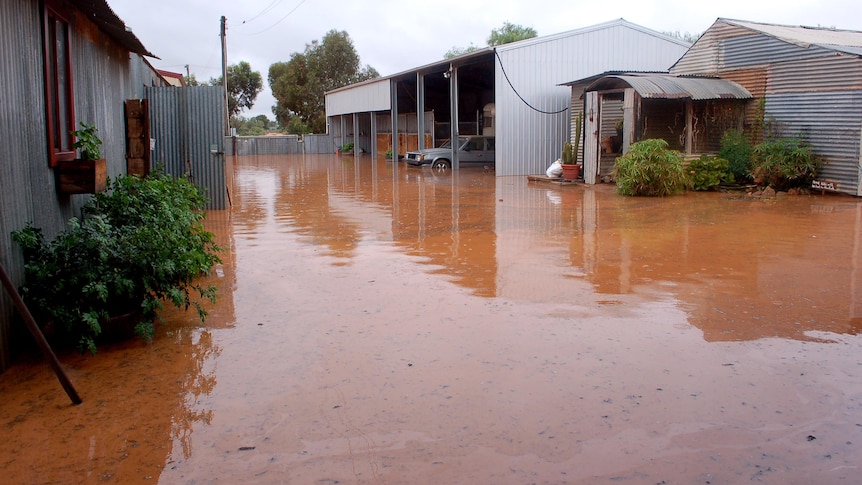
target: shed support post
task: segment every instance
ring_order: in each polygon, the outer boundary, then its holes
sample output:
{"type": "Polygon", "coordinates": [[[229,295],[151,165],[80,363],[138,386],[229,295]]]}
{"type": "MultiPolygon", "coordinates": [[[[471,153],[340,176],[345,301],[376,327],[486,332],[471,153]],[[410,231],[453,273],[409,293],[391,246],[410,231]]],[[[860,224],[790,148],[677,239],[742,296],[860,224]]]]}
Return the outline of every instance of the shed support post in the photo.
{"type": "Polygon", "coordinates": [[[693,146],[693,104],[691,99],[686,99],[685,104],[685,121],[686,125],[685,132],[685,139],[684,152],[686,156],[690,156],[692,154],[693,146]]]}
{"type": "Polygon", "coordinates": [[[374,159],[375,161],[378,155],[377,144],[377,118],[375,112],[369,112],[370,120],[370,126],[371,148],[370,150],[373,161],[374,159]]]}
{"type": "Polygon", "coordinates": [[[359,123],[359,114],[355,112],[353,114],[353,132],[352,141],[354,144],[354,157],[359,157],[360,147],[358,140],[357,135],[359,123]]]}
{"type": "Polygon", "coordinates": [[[635,141],[636,110],[635,109],[638,95],[633,88],[625,88],[624,93],[623,120],[623,131],[621,143],[623,155],[628,152],[630,144],[635,141]]]}
{"type": "Polygon", "coordinates": [[[599,159],[600,155],[599,144],[599,134],[598,132],[600,124],[599,97],[597,91],[585,92],[584,120],[585,126],[583,136],[584,172],[584,178],[585,184],[595,184],[597,176],[600,171],[600,166],[599,159]]]}
{"type": "MultiPolygon", "coordinates": [[[[390,114],[391,112],[392,142],[393,161],[398,161],[400,157],[400,152],[398,140],[398,114],[397,91],[397,80],[392,80],[390,85],[391,107],[390,114]]],[[[397,164],[393,165],[398,169],[397,168],[397,164]]]]}
{"type": "Polygon", "coordinates": [[[424,74],[418,73],[416,79],[417,87],[416,97],[417,105],[417,125],[418,147],[420,151],[426,148],[424,144],[425,122],[424,116],[425,106],[425,95],[424,74]]]}
{"type": "Polygon", "coordinates": [[[460,168],[458,148],[459,148],[458,137],[459,132],[458,125],[459,121],[458,114],[458,69],[450,64],[449,72],[450,90],[450,144],[452,152],[451,159],[453,171],[460,168]]]}

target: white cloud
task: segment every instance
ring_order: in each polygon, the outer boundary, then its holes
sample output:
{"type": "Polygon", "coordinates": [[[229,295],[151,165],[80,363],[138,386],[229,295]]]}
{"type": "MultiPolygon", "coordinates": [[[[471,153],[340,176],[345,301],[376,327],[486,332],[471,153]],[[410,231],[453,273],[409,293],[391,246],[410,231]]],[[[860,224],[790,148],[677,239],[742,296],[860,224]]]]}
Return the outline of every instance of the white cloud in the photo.
{"type": "MultiPolygon", "coordinates": [[[[187,63],[200,81],[220,75],[221,56],[218,21],[223,14],[227,19],[228,63],[246,61],[266,79],[269,64],[290,59],[291,53],[303,51],[307,43],[322,38],[327,31],[334,29],[348,32],[364,64],[371,65],[385,76],[440,60],[452,46],[483,45],[492,29],[500,27],[506,21],[536,29],[541,37],[620,18],[658,31],[703,32],[719,17],[774,23],[834,27],[862,31],[862,9],[849,0],[796,0],[774,1],[726,0],[722,2],[624,0],[603,3],[562,0],[505,1],[422,0],[384,0],[360,2],[324,2],[320,0],[248,0],[240,2],[197,0],[107,0],[111,6],[150,51],[162,59],[152,61],[157,68],[181,72],[187,63]],[[266,14],[252,18],[272,5],[266,14]]],[[[243,115],[271,114],[271,107],[275,102],[267,86],[252,111],[243,115]]]]}

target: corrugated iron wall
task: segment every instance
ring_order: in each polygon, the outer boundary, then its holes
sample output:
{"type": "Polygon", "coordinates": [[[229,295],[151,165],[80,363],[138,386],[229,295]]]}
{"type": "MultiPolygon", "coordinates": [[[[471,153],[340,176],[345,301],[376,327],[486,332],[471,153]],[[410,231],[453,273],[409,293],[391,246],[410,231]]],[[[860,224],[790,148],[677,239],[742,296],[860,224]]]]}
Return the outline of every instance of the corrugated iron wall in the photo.
{"type": "Polygon", "coordinates": [[[698,42],[670,71],[674,74],[692,74],[715,75],[738,82],[749,90],[756,98],[765,100],[763,113],[757,113],[759,103],[755,101],[748,104],[746,111],[746,126],[750,127],[755,117],[761,115],[778,135],[790,137],[803,136],[825,163],[818,179],[835,183],[837,191],[860,196],[860,139],[862,135],[862,61],[859,57],[812,45],[805,47],[787,42],[741,27],[717,21],[698,42]]]}
{"type": "Polygon", "coordinates": [[[380,79],[352,86],[348,89],[340,89],[325,94],[325,109],[327,116],[344,115],[364,112],[387,111],[391,109],[390,84],[390,79],[380,79]]]}
{"type": "Polygon", "coordinates": [[[793,137],[800,136],[811,144],[815,152],[825,163],[817,179],[833,182],[837,185],[836,190],[853,195],[859,194],[860,131],[862,124],[862,90],[848,92],[792,93],[769,95],[766,102],[766,112],[772,120],[773,128],[782,136],[793,137]]]}
{"type": "MultiPolygon", "coordinates": [[[[58,196],[55,189],[54,172],[49,168],[43,84],[42,23],[42,2],[35,0],[5,0],[0,3],[0,131],[0,226],[0,261],[16,284],[23,284],[23,263],[19,248],[11,242],[10,232],[32,221],[49,239],[65,228],[69,218],[78,214],[86,196],[58,196]]],[[[142,96],[144,78],[156,79],[140,57],[121,48],[81,13],[71,17],[71,50],[76,122],[94,123],[103,142],[102,153],[107,160],[108,174],[113,177],[125,171],[125,122],[123,114],[123,100],[142,96]]],[[[12,305],[5,292],[0,291],[0,372],[9,365],[11,357],[9,344],[11,335],[12,305]]]]}
{"type": "Polygon", "coordinates": [[[224,209],[227,205],[227,191],[225,175],[225,155],[223,125],[224,100],[222,88],[214,86],[198,86],[183,88],[145,88],[145,97],[149,100],[151,136],[155,143],[152,161],[154,165],[163,165],[166,172],[176,176],[189,175],[195,184],[204,189],[209,199],[208,209],[224,209]]]}
{"type": "Polygon", "coordinates": [[[305,154],[321,154],[334,153],[332,136],[328,134],[319,135],[305,134],[301,138],[297,135],[240,137],[225,137],[225,144],[228,154],[241,156],[250,155],[282,155],[305,154]]]}
{"type": "Polygon", "coordinates": [[[558,158],[564,142],[570,138],[570,122],[571,88],[558,85],[613,70],[653,71],[667,69],[687,51],[687,45],[631,23],[620,20],[578,30],[498,47],[499,59],[495,59],[495,91],[497,134],[497,175],[522,175],[543,173],[549,164],[558,158]],[[546,112],[564,111],[558,114],[539,113],[536,109],[546,112]]]}
{"type": "MultiPolygon", "coordinates": [[[[56,211],[56,204],[50,196],[46,202],[42,193],[53,189],[52,175],[48,167],[42,83],[33,81],[42,79],[41,38],[32,32],[42,32],[39,21],[38,2],[25,0],[7,0],[0,3],[0,51],[3,55],[0,59],[0,99],[4,100],[0,114],[0,170],[3,174],[0,178],[0,262],[15,283],[23,282],[23,264],[18,247],[13,246],[9,232],[24,226],[27,221],[32,221],[36,212],[40,210],[56,211]],[[39,191],[40,197],[33,197],[34,191],[39,191]],[[33,147],[45,147],[34,151],[33,147]]],[[[13,306],[5,291],[0,291],[0,371],[5,370],[11,361],[9,344],[13,306]]]]}

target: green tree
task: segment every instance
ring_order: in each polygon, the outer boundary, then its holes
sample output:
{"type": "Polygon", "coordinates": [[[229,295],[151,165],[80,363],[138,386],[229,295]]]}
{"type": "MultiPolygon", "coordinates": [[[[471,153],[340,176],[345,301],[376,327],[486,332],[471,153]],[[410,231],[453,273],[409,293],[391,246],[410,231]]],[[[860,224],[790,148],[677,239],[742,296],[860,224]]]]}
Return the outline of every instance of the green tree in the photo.
{"type": "Polygon", "coordinates": [[[197,80],[196,76],[193,73],[187,76],[184,76],[184,79],[187,86],[198,86],[202,84],[197,80]]]}
{"type": "Polygon", "coordinates": [[[687,31],[682,33],[678,30],[674,31],[665,31],[661,33],[671,37],[693,44],[702,36],[702,33],[691,33],[687,31]]]}
{"type": "MultiPolygon", "coordinates": [[[[491,33],[486,40],[487,46],[492,47],[535,37],[537,36],[537,31],[530,27],[525,27],[506,21],[500,29],[492,29],[491,33]]],[[[454,46],[444,54],[444,59],[449,59],[473,52],[482,48],[471,43],[469,46],[463,48],[454,46]]]]}
{"type": "Polygon", "coordinates": [[[500,29],[493,29],[487,40],[487,45],[493,47],[526,39],[533,38],[537,36],[536,30],[530,27],[525,27],[506,21],[500,29]]]}
{"type": "Polygon", "coordinates": [[[480,47],[475,45],[472,43],[468,46],[463,48],[454,46],[448,51],[444,55],[444,59],[449,59],[473,52],[480,49],[480,47]]]}
{"type": "MultiPolygon", "coordinates": [[[[229,110],[231,116],[237,116],[242,110],[252,108],[257,96],[263,89],[261,73],[252,70],[250,64],[242,60],[239,64],[227,66],[227,72],[228,90],[229,94],[228,98],[229,110]]],[[[222,86],[222,77],[210,79],[209,84],[215,86],[222,86]]]]}
{"type": "Polygon", "coordinates": [[[379,77],[379,73],[372,67],[361,65],[359,57],[348,34],[344,31],[331,30],[319,41],[315,40],[307,44],[303,53],[292,53],[289,61],[271,64],[267,78],[278,104],[272,109],[280,126],[296,129],[304,128],[309,132],[325,132],[325,92],[351,84],[379,77]]]}
{"type": "Polygon", "coordinates": [[[257,116],[247,119],[241,116],[236,116],[231,119],[231,126],[237,129],[237,134],[240,136],[260,136],[265,135],[269,132],[277,128],[276,124],[264,115],[257,115],[257,116]]]}

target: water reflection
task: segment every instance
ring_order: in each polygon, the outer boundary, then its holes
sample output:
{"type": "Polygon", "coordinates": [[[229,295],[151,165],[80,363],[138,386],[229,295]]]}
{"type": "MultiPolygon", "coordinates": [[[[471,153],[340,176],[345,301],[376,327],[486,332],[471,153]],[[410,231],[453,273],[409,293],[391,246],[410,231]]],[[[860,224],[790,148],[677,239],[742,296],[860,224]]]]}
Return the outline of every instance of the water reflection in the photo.
{"type": "Polygon", "coordinates": [[[661,199],[619,197],[609,185],[560,187],[529,183],[522,177],[498,177],[484,170],[464,170],[454,175],[436,176],[429,171],[366,157],[309,156],[305,157],[251,157],[241,160],[237,178],[240,192],[248,194],[238,208],[245,232],[261,231],[256,220],[272,216],[283,230],[303,235],[305,242],[327,249],[319,254],[332,257],[332,264],[348,264],[365,240],[387,241],[475,295],[541,303],[562,301],[590,305],[614,303],[614,295],[668,293],[678,299],[706,340],[747,340],[773,336],[803,340],[819,338],[811,332],[858,333],[860,329],[859,294],[860,204],[856,199],[837,196],[790,197],[767,201],[722,194],[697,194],[661,199]]]}
{"type": "Polygon", "coordinates": [[[0,377],[0,424],[7,439],[0,441],[0,469],[5,483],[100,483],[120,480],[123,484],[156,480],[167,463],[192,453],[192,430],[211,421],[213,412],[204,402],[217,384],[212,362],[222,350],[213,338],[213,329],[229,327],[235,321],[233,295],[235,281],[229,211],[210,213],[206,227],[217,234],[217,243],[228,250],[220,255],[224,261],[209,279],[219,287],[220,298],[216,306],[207,305],[211,317],[204,326],[191,314],[166,307],[152,343],[145,343],[137,339],[117,344],[102,346],[96,356],[62,353],[61,361],[84,401],[80,406],[72,406],[58,385],[56,377],[40,356],[25,357],[0,377]]]}

